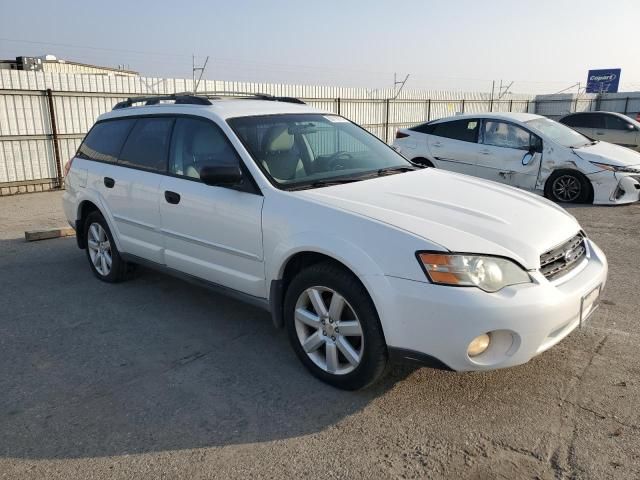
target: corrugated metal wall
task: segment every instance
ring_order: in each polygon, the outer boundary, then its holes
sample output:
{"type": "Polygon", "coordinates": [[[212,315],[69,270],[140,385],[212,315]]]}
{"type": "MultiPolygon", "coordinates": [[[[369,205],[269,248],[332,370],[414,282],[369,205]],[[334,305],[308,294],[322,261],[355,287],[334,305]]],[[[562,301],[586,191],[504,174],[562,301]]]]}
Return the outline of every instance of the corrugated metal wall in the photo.
{"type": "MultiPolygon", "coordinates": [[[[51,101],[57,126],[59,158],[62,165],[74,154],[81,140],[99,115],[112,109],[114,104],[130,96],[149,94],[165,94],[191,91],[193,83],[190,79],[176,79],[0,70],[0,195],[57,187],[58,169],[52,135],[52,121],[47,90],[51,90],[51,101]]],[[[406,128],[428,120],[454,115],[461,112],[468,113],[493,111],[536,112],[551,116],[558,116],[574,109],[591,110],[596,107],[594,98],[584,97],[577,101],[570,94],[551,99],[512,94],[508,100],[491,100],[489,93],[436,91],[417,89],[404,89],[396,99],[394,89],[343,88],[339,87],[217,81],[210,80],[199,83],[198,92],[236,92],[263,93],[301,98],[314,107],[341,114],[362,126],[385,141],[391,142],[398,128],[406,128]]],[[[625,97],[605,98],[599,102],[609,102],[607,109],[622,111],[623,107],[640,110],[640,93],[630,101],[625,97]]]]}

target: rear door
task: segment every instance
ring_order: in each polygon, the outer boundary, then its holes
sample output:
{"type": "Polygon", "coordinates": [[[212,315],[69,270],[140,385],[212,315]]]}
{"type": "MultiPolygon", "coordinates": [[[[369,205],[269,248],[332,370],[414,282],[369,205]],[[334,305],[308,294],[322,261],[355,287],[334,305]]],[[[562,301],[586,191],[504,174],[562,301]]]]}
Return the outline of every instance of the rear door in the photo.
{"type": "Polygon", "coordinates": [[[521,126],[507,121],[490,119],[484,119],[482,123],[481,142],[477,165],[477,175],[483,178],[526,189],[534,190],[542,158],[542,142],[540,138],[521,126]]]}
{"type": "Polygon", "coordinates": [[[634,125],[620,117],[616,115],[608,114],[602,114],[604,128],[595,128],[595,139],[601,140],[627,147],[633,148],[637,148],[638,144],[638,131],[634,125]]]}
{"type": "Polygon", "coordinates": [[[169,145],[174,119],[170,117],[142,117],[137,119],[119,155],[118,164],[108,164],[103,171],[103,192],[120,238],[122,251],[159,263],[164,263],[163,252],[163,239],[160,232],[159,185],[167,169],[169,145]]]}
{"type": "Polygon", "coordinates": [[[476,175],[476,164],[478,153],[478,136],[480,121],[476,119],[461,119],[446,121],[428,125],[427,143],[437,168],[448,170],[471,175],[476,175]]]}
{"type": "Polygon", "coordinates": [[[262,298],[266,298],[266,291],[262,247],[262,230],[261,217],[263,197],[254,185],[245,168],[243,183],[235,187],[210,186],[203,183],[199,177],[200,170],[205,166],[239,165],[243,169],[242,161],[224,133],[213,121],[190,117],[180,117],[176,120],[171,149],[168,175],[163,177],[160,187],[160,199],[161,229],[164,240],[166,265],[180,271],[238,291],[262,298]]]}

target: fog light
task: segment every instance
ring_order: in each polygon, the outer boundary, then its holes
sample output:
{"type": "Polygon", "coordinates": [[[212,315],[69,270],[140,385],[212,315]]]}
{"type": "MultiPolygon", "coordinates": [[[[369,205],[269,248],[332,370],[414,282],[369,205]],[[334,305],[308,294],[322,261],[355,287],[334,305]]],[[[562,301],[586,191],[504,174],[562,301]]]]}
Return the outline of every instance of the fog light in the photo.
{"type": "Polygon", "coordinates": [[[473,357],[477,356],[486,351],[489,346],[491,339],[489,334],[485,333],[477,337],[471,341],[468,347],[467,352],[469,357],[473,357]]]}

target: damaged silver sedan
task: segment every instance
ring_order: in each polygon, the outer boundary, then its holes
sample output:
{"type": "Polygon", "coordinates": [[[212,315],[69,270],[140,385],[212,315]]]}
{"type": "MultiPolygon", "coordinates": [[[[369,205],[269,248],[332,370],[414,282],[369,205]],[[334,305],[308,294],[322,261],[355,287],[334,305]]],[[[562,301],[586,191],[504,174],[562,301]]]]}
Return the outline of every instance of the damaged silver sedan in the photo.
{"type": "Polygon", "coordinates": [[[539,115],[524,113],[482,113],[441,119],[398,131],[393,147],[411,161],[425,165],[475,176],[521,188],[543,195],[557,202],[569,203],[626,204],[640,200],[640,153],[612,144],[592,140],[564,125],[539,115]]]}

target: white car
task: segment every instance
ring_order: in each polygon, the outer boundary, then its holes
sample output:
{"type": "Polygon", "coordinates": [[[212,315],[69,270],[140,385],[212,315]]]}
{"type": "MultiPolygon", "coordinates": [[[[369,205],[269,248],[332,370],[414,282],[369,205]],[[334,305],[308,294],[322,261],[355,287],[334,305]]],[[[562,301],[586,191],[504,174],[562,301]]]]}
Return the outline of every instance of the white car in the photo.
{"type": "Polygon", "coordinates": [[[134,264],[143,263],[205,284],[270,310],[275,326],[285,326],[296,355],[315,376],[339,388],[362,388],[379,378],[390,358],[402,358],[460,371],[493,369],[521,364],[558,343],[594,312],[608,272],[605,256],[570,214],[548,201],[515,189],[435,169],[419,169],[374,136],[344,118],[282,99],[213,99],[187,95],[166,97],[167,103],[133,107],[140,98],[122,102],[111,112],[100,116],[68,166],[63,206],[96,278],[109,282],[121,281],[134,264]]]}
{"type": "Polygon", "coordinates": [[[570,127],[591,139],[604,141],[636,150],[640,150],[640,122],[632,119],[625,115],[615,112],[611,112],[593,111],[595,112],[580,112],[567,115],[561,118],[559,122],[570,127]]]}
{"type": "Polygon", "coordinates": [[[393,147],[412,162],[462,173],[525,189],[558,202],[606,204],[625,204],[638,201],[640,194],[640,153],[616,145],[592,140],[562,124],[538,115],[525,113],[484,113],[440,119],[397,132],[393,147]]]}

